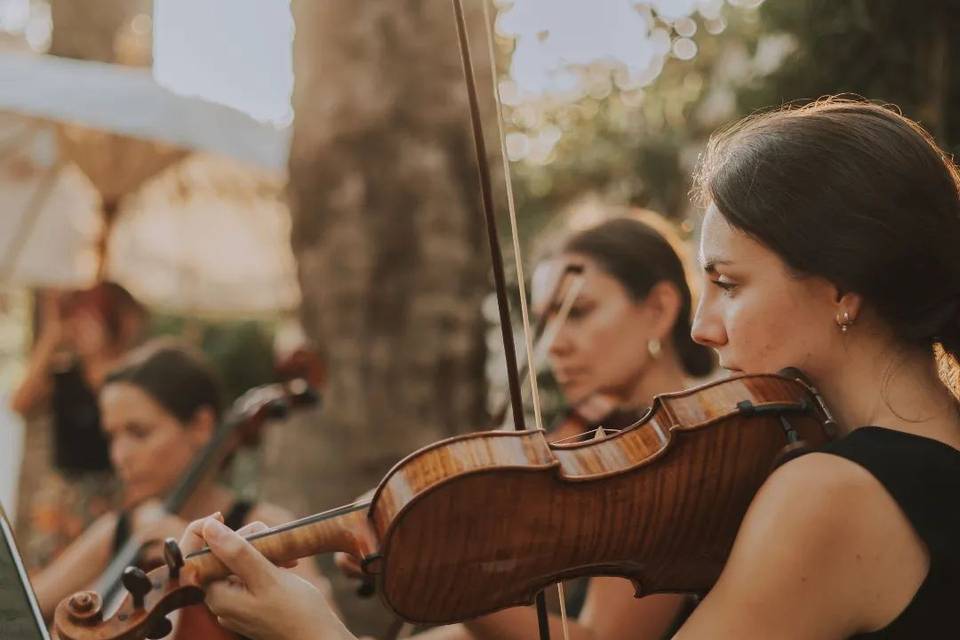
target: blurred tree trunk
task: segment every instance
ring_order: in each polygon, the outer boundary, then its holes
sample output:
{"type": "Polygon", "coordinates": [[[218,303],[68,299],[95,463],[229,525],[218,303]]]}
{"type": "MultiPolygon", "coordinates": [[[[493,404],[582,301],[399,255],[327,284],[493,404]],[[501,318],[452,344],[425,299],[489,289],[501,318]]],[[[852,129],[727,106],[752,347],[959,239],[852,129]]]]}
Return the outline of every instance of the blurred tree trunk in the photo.
{"type": "MultiPolygon", "coordinates": [[[[324,0],[294,0],[295,38],[294,136],[289,166],[293,248],[298,262],[305,330],[318,345],[329,371],[321,427],[310,430],[283,430],[285,442],[272,455],[283,464],[266,483],[267,494],[289,502],[290,494],[308,492],[302,506],[320,510],[342,503],[375,486],[387,470],[404,455],[439,438],[478,429],[484,421],[484,325],[479,306],[488,288],[489,261],[480,208],[476,164],[451,2],[324,0]]],[[[355,632],[382,632],[383,616],[376,622],[378,603],[361,603],[341,582],[337,598],[355,632]]],[[[471,32],[483,42],[482,12],[471,9],[471,32]]],[[[489,85],[489,70],[480,72],[480,85],[489,85]]],[[[486,49],[474,47],[474,57],[485,58],[486,49]]]]}

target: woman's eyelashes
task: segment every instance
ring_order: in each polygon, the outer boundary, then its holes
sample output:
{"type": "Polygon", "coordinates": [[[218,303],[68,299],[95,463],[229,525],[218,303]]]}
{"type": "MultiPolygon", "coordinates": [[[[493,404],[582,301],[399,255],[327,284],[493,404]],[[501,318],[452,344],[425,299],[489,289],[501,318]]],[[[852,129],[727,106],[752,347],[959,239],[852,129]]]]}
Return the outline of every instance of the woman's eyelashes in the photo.
{"type": "Polygon", "coordinates": [[[723,290],[727,294],[732,294],[735,290],[738,285],[736,283],[720,278],[716,279],[711,279],[711,283],[716,286],[723,290]]]}
{"type": "MultiPolygon", "coordinates": [[[[580,319],[588,315],[595,305],[590,302],[576,302],[567,310],[566,321],[580,319]]],[[[559,303],[550,309],[545,320],[550,321],[556,320],[561,310],[559,303]]]]}
{"type": "Polygon", "coordinates": [[[141,440],[145,439],[149,436],[151,429],[145,425],[138,423],[129,423],[126,428],[126,433],[130,436],[137,440],[141,440]]]}

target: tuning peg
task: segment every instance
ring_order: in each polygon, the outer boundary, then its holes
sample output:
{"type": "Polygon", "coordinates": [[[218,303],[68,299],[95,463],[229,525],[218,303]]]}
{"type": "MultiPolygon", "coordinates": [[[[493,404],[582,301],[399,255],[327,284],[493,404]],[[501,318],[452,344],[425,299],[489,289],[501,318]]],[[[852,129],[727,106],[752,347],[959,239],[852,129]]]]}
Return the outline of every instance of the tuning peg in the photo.
{"type": "Polygon", "coordinates": [[[164,540],[163,551],[164,560],[169,570],[169,577],[172,579],[179,579],[180,568],[184,566],[184,561],[182,553],[176,540],[171,537],[169,537],[164,540]]]}
{"type": "Polygon", "coordinates": [[[154,622],[146,631],[146,638],[153,640],[158,640],[163,638],[172,632],[173,629],[172,624],[167,617],[161,617],[154,622]]]}
{"type": "Polygon", "coordinates": [[[133,597],[133,604],[135,609],[140,609],[143,607],[145,595],[152,590],[153,586],[150,580],[144,571],[137,567],[127,567],[123,572],[121,581],[123,585],[133,597]]]}
{"type": "Polygon", "coordinates": [[[67,608],[68,614],[73,621],[83,624],[99,622],[102,618],[102,601],[100,595],[93,591],[85,591],[73,594],[67,602],[67,608]]]}

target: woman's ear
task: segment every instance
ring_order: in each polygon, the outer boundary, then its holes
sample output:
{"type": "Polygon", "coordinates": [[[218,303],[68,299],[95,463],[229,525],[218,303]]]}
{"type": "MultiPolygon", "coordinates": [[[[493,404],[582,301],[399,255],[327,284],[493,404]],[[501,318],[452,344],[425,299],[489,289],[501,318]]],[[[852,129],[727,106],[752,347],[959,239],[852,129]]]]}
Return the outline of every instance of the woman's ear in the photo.
{"type": "Polygon", "coordinates": [[[195,411],[194,415],[188,424],[188,436],[191,441],[199,447],[206,445],[212,437],[217,425],[217,421],[213,409],[209,406],[203,406],[195,411]]]}
{"type": "Polygon", "coordinates": [[[844,313],[847,313],[851,322],[855,322],[859,317],[862,310],[863,299],[861,295],[853,292],[842,292],[837,290],[836,298],[837,308],[837,313],[838,317],[844,313]]]}
{"type": "Polygon", "coordinates": [[[661,340],[666,339],[671,333],[676,322],[681,306],[681,298],[680,293],[676,285],[668,281],[660,281],[652,287],[644,301],[644,305],[647,309],[650,319],[650,330],[652,335],[661,340]]]}

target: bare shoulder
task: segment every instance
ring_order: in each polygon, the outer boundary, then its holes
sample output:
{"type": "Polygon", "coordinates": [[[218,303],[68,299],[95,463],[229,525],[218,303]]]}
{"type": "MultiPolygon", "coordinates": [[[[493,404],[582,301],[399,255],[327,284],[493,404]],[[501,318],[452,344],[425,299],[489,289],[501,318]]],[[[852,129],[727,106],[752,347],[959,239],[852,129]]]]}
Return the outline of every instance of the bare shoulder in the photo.
{"type": "Polygon", "coordinates": [[[892,497],[865,468],[836,455],[813,453],[790,462],[775,471],[762,486],[748,509],[722,576],[694,619],[712,615],[723,618],[733,626],[748,624],[742,630],[762,628],[770,637],[844,637],[860,632],[882,628],[900,613],[922,583],[929,565],[926,548],[892,497]],[[748,610],[751,622],[737,618],[748,610]]]}
{"type": "Polygon", "coordinates": [[[278,505],[260,500],[256,504],[247,515],[245,524],[256,521],[262,522],[268,526],[275,526],[289,522],[295,519],[292,513],[288,510],[278,505]]]}
{"type": "Polygon", "coordinates": [[[756,540],[758,536],[773,534],[777,537],[764,542],[766,548],[774,547],[776,538],[785,540],[802,553],[804,562],[833,579],[837,586],[846,586],[873,600],[884,598],[879,594],[871,595],[871,586],[889,592],[889,583],[906,583],[911,596],[926,575],[929,562],[925,546],[897,503],[878,480],[863,467],[842,457],[814,452],[785,465],[772,474],[756,497],[746,517],[740,534],[756,540]]]}
{"type": "Polygon", "coordinates": [[[795,524],[802,526],[811,534],[819,529],[825,519],[829,525],[833,519],[840,520],[836,524],[847,522],[845,507],[858,509],[864,506],[863,500],[884,493],[883,488],[866,469],[841,457],[823,453],[812,453],[796,459],[780,467],[772,473],[756,495],[747,516],[754,519],[764,512],[775,511],[778,516],[798,520],[795,524]]]}

